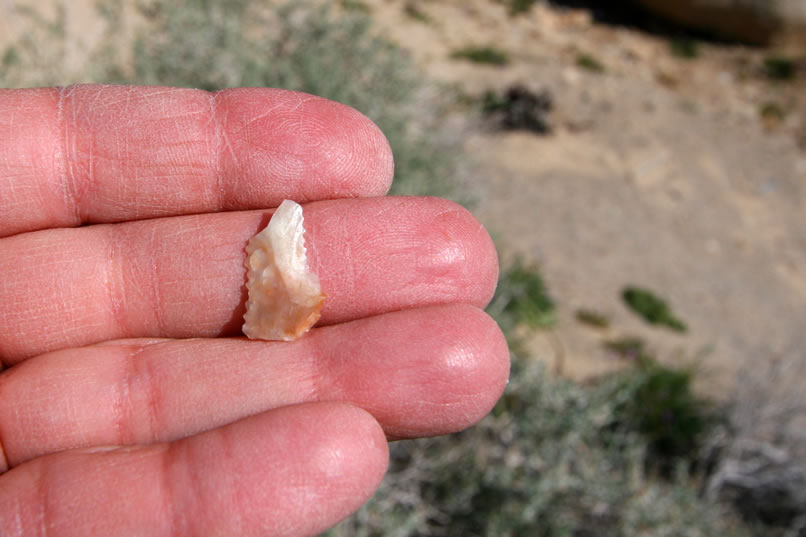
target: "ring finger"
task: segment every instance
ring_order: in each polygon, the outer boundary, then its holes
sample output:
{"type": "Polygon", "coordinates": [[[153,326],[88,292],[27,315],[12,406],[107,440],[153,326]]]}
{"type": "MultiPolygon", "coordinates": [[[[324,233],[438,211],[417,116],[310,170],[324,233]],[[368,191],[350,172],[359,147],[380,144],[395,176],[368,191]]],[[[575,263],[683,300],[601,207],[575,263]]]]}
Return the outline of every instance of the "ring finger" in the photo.
{"type": "Polygon", "coordinates": [[[381,423],[387,435],[398,438],[444,434],[466,428],[486,414],[501,394],[508,378],[509,357],[505,341],[495,322],[478,309],[463,304],[402,311],[319,329],[293,343],[264,342],[241,339],[142,341],[117,342],[55,352],[32,359],[0,376],[0,438],[4,439],[7,463],[14,466],[36,456],[78,447],[142,444],[175,440],[267,410],[293,404],[318,401],[346,401],[366,409],[381,423]]]}

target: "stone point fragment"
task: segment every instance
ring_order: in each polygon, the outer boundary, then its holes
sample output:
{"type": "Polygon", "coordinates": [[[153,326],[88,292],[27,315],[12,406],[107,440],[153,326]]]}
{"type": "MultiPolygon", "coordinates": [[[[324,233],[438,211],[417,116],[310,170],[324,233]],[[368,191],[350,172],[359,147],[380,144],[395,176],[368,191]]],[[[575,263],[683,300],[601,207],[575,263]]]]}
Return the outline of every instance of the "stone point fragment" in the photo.
{"type": "Polygon", "coordinates": [[[304,236],[302,206],[290,200],[285,200],[273,214],[267,227],[250,239],[246,249],[248,256],[246,260],[248,297],[244,318],[243,333],[251,339],[278,340],[290,341],[296,339],[308,331],[319,318],[325,296],[322,292],[318,276],[308,268],[304,236]]]}

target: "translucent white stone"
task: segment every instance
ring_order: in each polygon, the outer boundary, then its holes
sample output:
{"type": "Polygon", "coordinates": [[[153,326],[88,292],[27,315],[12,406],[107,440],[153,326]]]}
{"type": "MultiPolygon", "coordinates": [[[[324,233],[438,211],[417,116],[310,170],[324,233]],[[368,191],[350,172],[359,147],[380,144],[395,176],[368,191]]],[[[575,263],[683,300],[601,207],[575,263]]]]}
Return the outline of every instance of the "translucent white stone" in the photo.
{"type": "Polygon", "coordinates": [[[286,199],[273,214],[267,227],[251,239],[246,248],[248,256],[246,260],[248,297],[244,318],[243,333],[251,339],[278,340],[292,341],[307,332],[319,318],[325,296],[322,292],[319,277],[308,268],[304,237],[303,216],[302,206],[286,199]]]}

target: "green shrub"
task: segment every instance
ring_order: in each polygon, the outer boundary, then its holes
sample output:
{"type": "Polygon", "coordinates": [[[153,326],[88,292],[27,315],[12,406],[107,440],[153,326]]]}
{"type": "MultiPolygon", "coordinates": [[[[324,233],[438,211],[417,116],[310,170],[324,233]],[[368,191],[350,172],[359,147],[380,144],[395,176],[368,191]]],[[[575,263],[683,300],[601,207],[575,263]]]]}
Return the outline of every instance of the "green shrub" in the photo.
{"type": "Polygon", "coordinates": [[[485,117],[497,124],[499,128],[507,130],[525,130],[540,135],[550,134],[552,130],[550,119],[550,115],[554,105],[552,94],[546,89],[535,91],[521,84],[516,84],[508,87],[500,94],[490,90],[485,93],[482,99],[482,112],[485,117]]]}
{"type": "Polygon", "coordinates": [[[506,0],[509,7],[510,14],[517,15],[525,13],[529,11],[536,4],[538,0],[506,0]]]}
{"type": "Polygon", "coordinates": [[[589,54],[585,53],[581,53],[577,55],[576,62],[577,66],[583,69],[597,74],[604,73],[606,70],[604,65],[597,59],[593,56],[589,54]]]}
{"type": "Polygon", "coordinates": [[[341,4],[344,9],[349,10],[354,10],[359,11],[363,13],[369,13],[371,10],[369,6],[364,2],[360,0],[341,0],[341,4]]]}
{"type": "Polygon", "coordinates": [[[595,328],[606,329],[610,326],[610,320],[608,316],[602,313],[592,310],[582,308],[584,309],[578,309],[575,313],[575,318],[581,323],[595,328]]]}
{"type": "Polygon", "coordinates": [[[503,51],[497,48],[490,46],[469,46],[452,52],[452,58],[468,60],[474,63],[502,66],[509,64],[509,56],[503,51]]]}
{"type": "Polygon", "coordinates": [[[428,24],[433,22],[426,12],[422,10],[417,2],[413,1],[408,1],[404,6],[404,14],[405,14],[412,19],[422,23],[428,24]]]}
{"type": "Polygon", "coordinates": [[[503,537],[525,536],[621,537],[666,536],[744,536],[749,534],[721,506],[701,499],[695,487],[683,481],[656,481],[645,471],[648,449],[643,434],[633,429],[613,427],[614,423],[627,423],[632,417],[627,403],[635,391],[624,386],[644,386],[642,372],[632,369],[619,377],[585,387],[549,375],[541,364],[529,358],[514,360],[511,385],[491,415],[475,427],[449,437],[392,443],[390,473],[370,503],[328,534],[332,537],[402,537],[452,535],[503,537]]]}
{"type": "Polygon", "coordinates": [[[795,78],[797,70],[795,62],[790,58],[782,56],[770,56],[764,59],[764,72],[767,77],[773,80],[780,81],[789,81],[795,78]]]}
{"type": "Polygon", "coordinates": [[[632,411],[640,431],[647,436],[651,447],[661,456],[665,458],[685,457],[692,458],[696,456],[705,427],[705,418],[701,409],[702,404],[694,397],[691,387],[691,375],[689,371],[671,369],[656,365],[646,372],[641,384],[635,394],[635,399],[632,411]]]}
{"type": "Polygon", "coordinates": [[[704,436],[712,419],[710,404],[695,395],[692,388],[693,375],[691,370],[671,368],[652,362],[646,362],[639,368],[637,381],[633,387],[634,391],[631,402],[626,409],[628,420],[645,437],[654,456],[652,460],[663,469],[669,471],[679,459],[692,464],[697,462],[704,436]]]}
{"type": "Polygon", "coordinates": [[[686,37],[672,39],[669,43],[669,47],[672,54],[680,58],[687,59],[694,59],[700,56],[700,44],[696,39],[686,37]]]}
{"type": "Polygon", "coordinates": [[[628,336],[603,343],[607,349],[632,362],[632,367],[623,373],[612,376],[611,392],[614,401],[619,401],[616,414],[619,421],[613,423],[614,427],[642,434],[649,450],[648,466],[667,474],[672,471],[681,463],[690,468],[700,461],[702,444],[710,430],[721,422],[713,404],[695,394],[693,388],[694,369],[688,368],[678,368],[661,365],[655,358],[642,338],[628,336]]]}
{"type": "MultiPolygon", "coordinates": [[[[53,16],[49,18],[42,16],[39,11],[26,5],[20,5],[13,8],[25,30],[16,41],[9,44],[0,53],[2,60],[2,70],[0,70],[0,86],[9,88],[52,85],[63,83],[64,66],[67,61],[66,30],[66,9],[63,3],[54,4],[53,16]]],[[[70,81],[78,81],[74,78],[70,81]]]]}
{"type": "Polygon", "coordinates": [[[522,324],[532,328],[547,328],[552,326],[557,322],[555,304],[548,292],[542,277],[537,267],[525,264],[522,259],[516,258],[510,266],[501,272],[496,293],[488,308],[488,312],[499,322],[505,332],[511,332],[517,325],[522,324]]]}
{"type": "Polygon", "coordinates": [[[637,364],[646,363],[653,360],[653,356],[648,352],[646,341],[639,337],[627,336],[621,338],[605,341],[603,344],[606,349],[622,358],[629,360],[637,364]]]}
{"type": "Polygon", "coordinates": [[[763,120],[774,122],[779,122],[784,120],[787,114],[783,107],[777,103],[773,102],[766,102],[759,107],[759,113],[763,120]]]}
{"type": "Polygon", "coordinates": [[[665,326],[674,331],[679,332],[686,332],[687,328],[686,324],[675,316],[666,302],[661,298],[648,289],[636,287],[626,287],[622,293],[622,297],[628,308],[650,324],[665,326]]]}
{"type": "Polygon", "coordinates": [[[10,46],[3,52],[2,59],[0,63],[4,69],[8,69],[20,63],[20,59],[19,54],[14,46],[10,46]]]}

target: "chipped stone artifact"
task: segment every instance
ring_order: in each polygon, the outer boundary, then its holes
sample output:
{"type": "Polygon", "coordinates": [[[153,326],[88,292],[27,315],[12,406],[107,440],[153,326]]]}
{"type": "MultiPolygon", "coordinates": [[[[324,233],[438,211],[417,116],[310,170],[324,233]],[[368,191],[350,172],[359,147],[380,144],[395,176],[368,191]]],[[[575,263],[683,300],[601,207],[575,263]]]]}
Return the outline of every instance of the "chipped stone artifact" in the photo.
{"type": "Polygon", "coordinates": [[[310,329],[320,317],[320,311],[326,296],[322,293],[319,277],[308,268],[305,244],[302,206],[290,200],[284,200],[273,214],[267,227],[250,239],[246,249],[248,256],[246,260],[248,298],[244,318],[243,333],[251,339],[278,340],[291,341],[297,339],[310,329]]]}

